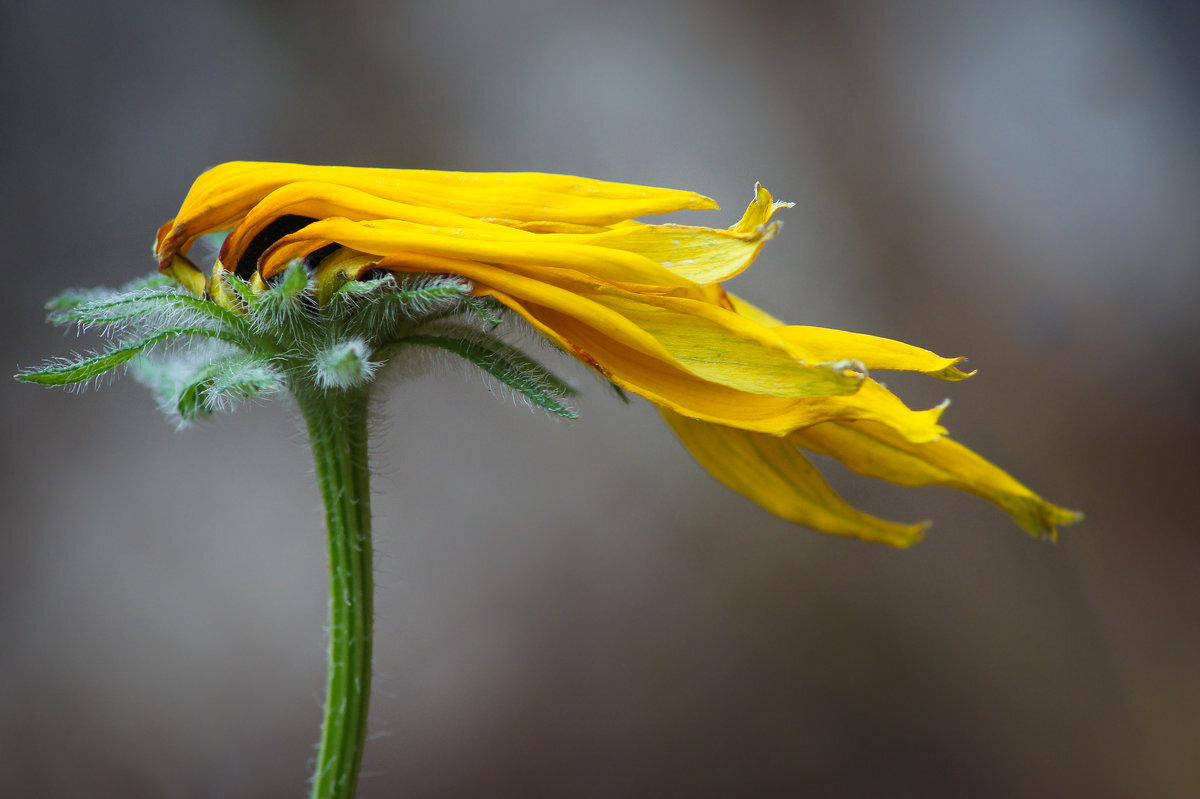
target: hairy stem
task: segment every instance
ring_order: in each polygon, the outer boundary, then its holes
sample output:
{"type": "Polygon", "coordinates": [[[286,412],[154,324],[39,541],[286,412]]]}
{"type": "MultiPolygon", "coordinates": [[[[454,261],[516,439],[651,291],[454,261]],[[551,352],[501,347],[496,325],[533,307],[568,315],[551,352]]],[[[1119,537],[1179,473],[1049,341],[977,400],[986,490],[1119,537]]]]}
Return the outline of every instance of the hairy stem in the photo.
{"type": "Polygon", "coordinates": [[[365,739],[372,669],[373,578],[367,437],[367,390],[322,392],[312,389],[296,391],[297,399],[306,420],[326,514],[330,564],[330,597],[328,670],[322,732],[317,763],[312,782],[311,799],[352,799],[355,793],[365,739]]]}

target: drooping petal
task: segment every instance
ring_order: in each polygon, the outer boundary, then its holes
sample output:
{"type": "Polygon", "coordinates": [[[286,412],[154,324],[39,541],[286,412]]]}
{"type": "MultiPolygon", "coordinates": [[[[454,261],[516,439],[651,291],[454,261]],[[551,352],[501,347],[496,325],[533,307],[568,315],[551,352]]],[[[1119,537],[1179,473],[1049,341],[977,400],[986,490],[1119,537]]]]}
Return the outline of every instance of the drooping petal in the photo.
{"type": "Polygon", "coordinates": [[[697,461],[722,483],[748,497],[769,511],[783,518],[828,533],[851,536],[898,546],[907,546],[919,541],[927,524],[906,525],[883,520],[857,510],[845,502],[826,482],[813,464],[798,451],[787,439],[689,419],[662,408],[662,415],[697,461]]]}
{"type": "MultiPolygon", "coordinates": [[[[653,306],[639,306],[637,295],[608,287],[593,291],[564,277],[565,286],[516,274],[512,270],[474,262],[410,254],[379,259],[380,269],[458,274],[476,283],[478,293],[493,295],[530,319],[556,329],[555,341],[569,342],[568,351],[586,351],[580,340],[594,341],[597,352],[603,350],[607,357],[589,361],[611,376],[634,374],[660,375],[665,382],[691,385],[690,391],[739,395],[769,391],[788,397],[851,393],[857,389],[863,377],[849,368],[825,364],[806,364],[794,359],[781,347],[771,348],[744,340],[700,318],[689,319],[683,313],[670,316],[674,324],[650,323],[645,317],[661,311],[653,306]],[[707,346],[695,346],[695,338],[703,336],[707,346]]],[[[641,394],[646,387],[639,383],[634,390],[641,394]]]]}
{"type": "MultiPolygon", "coordinates": [[[[568,289],[588,297],[598,304],[616,311],[639,328],[649,333],[694,373],[712,381],[752,393],[783,397],[811,396],[812,367],[820,367],[840,375],[847,372],[857,375],[852,384],[856,390],[862,378],[856,364],[845,360],[809,358],[788,348],[773,332],[733,313],[707,303],[685,298],[635,294],[608,287],[587,291],[583,286],[567,284],[568,289]]],[[[853,393],[844,389],[836,392],[820,391],[820,395],[853,393]]]]}
{"type": "Polygon", "coordinates": [[[165,265],[197,235],[231,226],[269,193],[292,182],[316,181],[359,189],[383,199],[456,212],[469,217],[522,221],[541,221],[606,225],[644,215],[665,213],[685,209],[715,209],[713,200],[691,192],[540,173],[481,173],[312,166],[261,162],[230,162],[207,171],[196,180],[174,221],[161,229],[155,245],[161,264],[165,265]]]}
{"type": "MultiPolygon", "coordinates": [[[[915,412],[875,380],[865,379],[848,362],[820,362],[798,359],[796,352],[772,342],[762,331],[753,331],[747,318],[735,326],[731,314],[716,306],[682,298],[654,295],[632,296],[607,287],[589,292],[586,286],[568,282],[562,295],[539,281],[529,281],[504,270],[483,268],[460,273],[476,282],[483,293],[492,292],[556,342],[588,363],[598,364],[609,379],[638,394],[685,415],[745,429],[779,435],[823,421],[868,419],[880,422],[911,442],[932,441],[947,432],[937,421],[946,405],[915,412]],[[613,340],[611,318],[599,313],[595,306],[619,313],[622,320],[634,324],[631,329],[649,333],[691,372],[717,385],[677,385],[675,372],[656,368],[623,349],[631,340],[613,340]],[[815,367],[827,369],[845,379],[860,379],[858,390],[833,391],[825,380],[788,386],[781,376],[788,367],[804,374],[815,367]],[[720,391],[720,387],[737,389],[733,394],[720,391]],[[720,317],[729,327],[714,324],[720,317]]],[[[455,267],[449,262],[435,262],[429,268],[449,270],[455,267]]],[[[388,269],[386,258],[379,265],[388,269]]]]}
{"type": "MultiPolygon", "coordinates": [[[[476,292],[482,296],[492,296],[521,315],[545,336],[589,365],[615,383],[655,403],[689,417],[778,436],[821,421],[871,419],[886,424],[911,440],[932,440],[946,432],[938,422],[942,407],[917,412],[907,408],[898,398],[870,379],[862,381],[857,392],[843,395],[787,398],[743,392],[708,380],[697,380],[695,375],[657,359],[647,357],[614,339],[604,327],[596,327],[570,313],[520,300],[487,285],[487,273],[460,273],[476,282],[476,292]]],[[[859,380],[862,376],[849,370],[836,373],[847,379],[859,380]]]]}
{"type": "MultiPolygon", "coordinates": [[[[730,377],[737,365],[725,373],[719,364],[709,364],[708,379],[695,380],[706,354],[700,353],[680,371],[678,358],[663,359],[658,354],[672,342],[683,348],[683,341],[666,335],[651,346],[640,337],[649,332],[643,318],[634,323],[603,298],[612,290],[587,296],[485,265],[437,259],[380,259],[379,268],[456,273],[476,283],[476,293],[492,296],[515,311],[549,338],[624,388],[686,416],[773,435],[783,435],[825,420],[877,420],[909,440],[929,441],[947,432],[938,422],[945,404],[926,410],[912,410],[881,385],[850,368],[835,364],[804,366],[813,376],[804,396],[783,397],[760,394],[744,390],[758,387],[747,383],[742,390],[718,381],[730,377]],[[846,381],[839,392],[829,376],[846,381]]],[[[641,298],[654,303],[663,298],[641,298]]]]}
{"type": "Polygon", "coordinates": [[[995,503],[1031,534],[1055,538],[1057,525],[1080,521],[1082,515],[1048,503],[1000,469],[967,448],[947,438],[921,443],[909,442],[885,426],[867,421],[850,423],[825,423],[792,433],[789,440],[805,449],[833,456],[858,473],[906,486],[941,485],[970,492],[995,503]]]}

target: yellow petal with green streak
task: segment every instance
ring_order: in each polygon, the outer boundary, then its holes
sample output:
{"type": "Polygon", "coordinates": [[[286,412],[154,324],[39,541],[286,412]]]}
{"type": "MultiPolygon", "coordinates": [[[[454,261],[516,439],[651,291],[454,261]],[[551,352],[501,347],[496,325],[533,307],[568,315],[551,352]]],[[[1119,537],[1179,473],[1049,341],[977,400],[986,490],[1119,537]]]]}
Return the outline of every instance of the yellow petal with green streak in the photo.
{"type": "Polygon", "coordinates": [[[664,409],[662,415],[697,461],[722,483],[756,502],[767,510],[783,518],[827,533],[849,536],[903,547],[919,541],[927,524],[906,525],[883,520],[857,510],[844,501],[827,483],[813,464],[785,439],[689,419],[664,409]]]}
{"type": "Polygon", "coordinates": [[[1057,525],[1078,522],[1083,515],[1048,503],[1003,471],[967,448],[947,438],[921,443],[907,441],[885,426],[868,422],[822,424],[793,433],[789,439],[803,448],[833,456],[858,473],[907,486],[942,485],[973,493],[996,504],[1031,534],[1055,539],[1057,525]]]}
{"type": "MultiPolygon", "coordinates": [[[[381,258],[379,268],[410,271],[423,264],[424,271],[454,273],[541,308],[543,315],[556,315],[572,331],[564,336],[568,339],[589,330],[603,340],[609,340],[614,364],[629,361],[659,361],[683,376],[690,373],[690,382],[701,390],[712,384],[739,392],[770,393],[791,397],[834,393],[843,394],[855,391],[863,377],[853,371],[822,365],[806,365],[790,357],[781,347],[746,340],[704,319],[668,311],[643,303],[638,295],[608,287],[598,287],[563,277],[564,285],[554,284],[485,264],[405,254],[401,259],[381,258]]],[[[604,368],[614,373],[630,369],[604,364],[604,368]]]]}
{"type": "Polygon", "coordinates": [[[291,182],[316,181],[356,188],[385,199],[456,212],[470,217],[606,225],[643,215],[666,213],[684,209],[710,209],[718,207],[711,199],[691,192],[602,181],[587,178],[537,173],[479,173],[316,166],[259,162],[230,162],[207,171],[196,180],[175,219],[160,230],[156,248],[161,264],[169,264],[172,257],[198,235],[232,225],[270,192],[291,182]]]}
{"type": "Polygon", "coordinates": [[[739,314],[768,327],[777,327],[779,336],[815,361],[826,361],[841,358],[856,360],[864,364],[868,369],[918,371],[933,377],[953,381],[964,379],[975,373],[961,371],[956,365],[965,359],[942,357],[928,350],[890,339],[869,335],[816,327],[788,325],[739,297],[729,293],[728,297],[739,314]]]}
{"type": "MultiPolygon", "coordinates": [[[[492,296],[518,313],[548,338],[620,386],[685,415],[740,428],[781,435],[821,421],[871,419],[887,424],[911,440],[931,440],[946,432],[938,423],[942,407],[917,412],[907,408],[898,398],[870,379],[863,381],[857,392],[843,396],[785,398],[749,393],[703,379],[682,367],[660,342],[616,312],[577,294],[486,265],[426,257],[382,258],[378,267],[401,272],[455,273],[474,281],[479,296],[492,296]]],[[[835,371],[839,379],[856,382],[862,378],[853,371],[835,371]]]]}
{"type": "Polygon", "coordinates": [[[584,286],[568,286],[568,290],[588,296],[598,304],[616,311],[660,342],[675,359],[695,374],[709,380],[747,392],[782,397],[789,397],[852,393],[862,381],[853,364],[840,360],[836,365],[800,357],[789,349],[774,332],[733,313],[707,303],[682,298],[635,294],[610,287],[597,287],[588,292],[584,286]],[[814,374],[824,376],[824,380],[814,383],[814,374]]]}
{"type": "Polygon", "coordinates": [[[821,421],[870,419],[885,423],[912,440],[931,440],[946,432],[938,423],[941,407],[918,412],[910,409],[871,379],[864,381],[856,393],[843,396],[784,398],[744,392],[707,381],[698,381],[692,374],[631,352],[602,331],[580,323],[577,319],[553,310],[522,302],[478,285],[477,292],[486,296],[493,296],[520,314],[544,335],[595,368],[615,383],[657,404],[693,418],[778,436],[821,421]]]}
{"type": "MultiPolygon", "coordinates": [[[[742,339],[756,342],[773,351],[786,352],[789,357],[809,364],[854,362],[873,369],[902,369],[922,372],[947,379],[961,379],[970,376],[957,370],[953,365],[962,359],[944,358],[926,350],[884,338],[815,327],[764,325],[752,317],[729,311],[708,298],[700,299],[684,296],[638,296],[640,305],[675,311],[678,317],[693,320],[692,328],[700,319],[721,327],[742,339]]],[[[695,349],[697,357],[705,357],[703,350],[709,343],[694,330],[681,325],[664,333],[679,337],[683,346],[695,349]]],[[[714,350],[711,357],[718,360],[723,356],[720,350],[714,350]]],[[[603,289],[600,301],[604,302],[603,296],[615,293],[603,289]]]]}

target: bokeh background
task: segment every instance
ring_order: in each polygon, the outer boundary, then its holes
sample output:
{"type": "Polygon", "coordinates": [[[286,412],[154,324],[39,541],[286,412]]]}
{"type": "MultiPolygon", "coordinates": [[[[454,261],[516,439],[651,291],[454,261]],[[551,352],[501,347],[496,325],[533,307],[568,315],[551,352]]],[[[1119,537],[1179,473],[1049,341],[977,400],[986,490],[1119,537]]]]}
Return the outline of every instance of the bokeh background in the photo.
{"type": "MultiPolygon", "coordinates": [[[[939,489],[904,490],[831,472],[850,499],[885,517],[936,521],[925,543],[905,552],[825,536],[779,521],[707,478],[642,400],[627,407],[564,358],[556,364],[585,388],[578,423],[556,422],[503,400],[455,367],[390,388],[377,435],[378,669],[363,797],[1191,797],[1200,796],[1200,347],[1200,194],[1198,12],[1185,0],[914,3],[613,2],[211,2],[45,0],[3,4],[0,234],[5,256],[0,345],[8,371],[82,345],[43,324],[41,301],[69,285],[117,284],[153,269],[149,242],[202,169],[232,158],[476,170],[545,170],[697,189],[725,208],[685,221],[732,224],[758,179],[797,208],[736,290],[789,320],[883,334],[970,359],[980,374],[963,384],[887,379],[918,407],[954,398],[946,419],[955,435],[1088,520],[1051,545],[1030,539],[987,503],[939,489]]],[[[320,507],[303,438],[285,404],[260,406],[176,433],[131,380],[83,396],[0,382],[0,783],[6,796],[290,798],[303,795],[321,711],[326,595],[320,507]]]]}

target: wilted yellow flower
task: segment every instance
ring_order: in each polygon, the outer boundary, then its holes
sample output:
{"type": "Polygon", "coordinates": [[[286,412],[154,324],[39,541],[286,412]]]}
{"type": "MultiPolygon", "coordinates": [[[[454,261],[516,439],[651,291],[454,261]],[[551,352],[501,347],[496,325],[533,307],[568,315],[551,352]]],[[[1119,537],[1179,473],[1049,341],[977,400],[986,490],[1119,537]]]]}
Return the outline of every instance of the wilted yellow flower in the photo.
{"type": "Polygon", "coordinates": [[[317,302],[325,302],[343,283],[379,273],[457,275],[471,282],[473,295],[497,299],[560,347],[620,387],[653,401],[692,453],[715,477],[782,517],[828,532],[905,545],[918,539],[924,526],[896,524],[861,513],[841,500],[801,451],[829,454],[857,472],[905,485],[939,484],[969,491],[996,503],[1031,533],[1053,537],[1056,525],[1077,521],[1078,515],[1049,504],[979,456],[949,440],[938,419],[944,406],[915,412],[867,374],[869,370],[908,370],[947,380],[967,378],[954,359],[881,337],[783,323],[724,290],[720,284],[744,270],[779,228],[770,218],[781,207],[761,185],[742,218],[729,229],[636,222],[634,217],[717,206],[711,199],[689,192],[538,173],[467,173],[234,162],[207,171],[194,184],[176,218],[161,228],[155,247],[161,268],[194,293],[238,309],[224,277],[229,272],[261,288],[295,262],[303,262],[316,279],[317,302]],[[186,255],[198,236],[230,230],[209,276],[186,255]]]}

